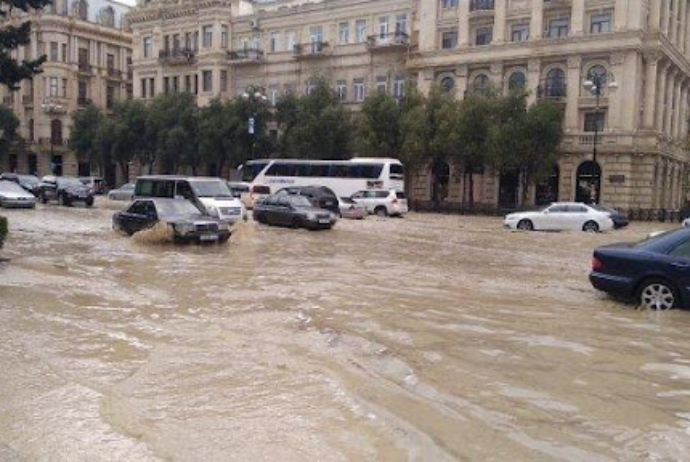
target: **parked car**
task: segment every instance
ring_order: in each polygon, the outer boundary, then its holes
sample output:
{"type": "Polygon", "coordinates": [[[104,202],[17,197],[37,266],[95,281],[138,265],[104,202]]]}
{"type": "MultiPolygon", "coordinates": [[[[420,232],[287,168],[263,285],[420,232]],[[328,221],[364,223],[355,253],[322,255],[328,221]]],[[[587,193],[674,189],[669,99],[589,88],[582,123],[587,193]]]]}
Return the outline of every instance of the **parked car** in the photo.
{"type": "Polygon", "coordinates": [[[207,177],[195,177],[164,175],[138,177],[136,182],[134,198],[183,198],[189,200],[198,208],[208,215],[235,223],[247,218],[247,212],[241,201],[234,197],[227,185],[226,181],[219,178],[207,177]]]}
{"type": "Polygon", "coordinates": [[[613,208],[599,205],[592,205],[593,209],[603,212],[608,213],[612,220],[614,225],[614,229],[619,229],[625,227],[629,225],[629,220],[627,216],[621,212],[613,208]]]}
{"type": "Polygon", "coordinates": [[[231,192],[232,196],[238,199],[242,200],[242,196],[250,192],[250,183],[228,181],[227,184],[231,192]]]}
{"type": "Polygon", "coordinates": [[[276,194],[281,195],[285,194],[302,196],[308,199],[314,207],[328,210],[337,215],[339,215],[340,211],[337,195],[329,188],[324,186],[301,186],[287,187],[279,190],[276,194]]]}
{"type": "MultiPolygon", "coordinates": [[[[246,185],[247,190],[240,193],[240,198],[244,206],[248,209],[252,209],[255,203],[264,199],[270,195],[271,193],[270,187],[261,185],[255,185],[253,186],[248,183],[241,182],[243,183],[233,183],[239,185],[246,185]]],[[[246,186],[240,186],[235,190],[239,190],[239,188],[243,188],[246,186]]],[[[231,186],[231,191],[233,188],[231,186]]]]}
{"type": "Polygon", "coordinates": [[[91,189],[94,195],[100,195],[105,194],[106,190],[106,184],[103,178],[97,177],[79,177],[79,180],[85,185],[91,189]]]}
{"type": "Polygon", "coordinates": [[[7,208],[35,208],[36,202],[36,197],[14,182],[6,180],[0,180],[0,206],[7,208]]]}
{"type": "Polygon", "coordinates": [[[114,189],[108,192],[108,199],[116,201],[129,201],[133,198],[135,190],[135,183],[128,183],[121,186],[120,188],[114,189]]]}
{"type": "Polygon", "coordinates": [[[591,206],[580,203],[567,203],[554,203],[539,210],[508,214],[504,220],[504,226],[511,229],[530,230],[570,230],[594,232],[613,230],[613,221],[607,212],[598,211],[591,206]]]}
{"type": "Polygon", "coordinates": [[[84,185],[78,178],[70,177],[65,177],[46,176],[42,180],[39,186],[39,195],[41,202],[45,204],[50,200],[56,200],[61,205],[70,206],[77,202],[83,202],[87,207],[91,207],[94,203],[94,195],[90,188],[84,185]]]}
{"type": "Polygon", "coordinates": [[[326,209],[315,207],[312,204],[305,196],[285,194],[277,194],[266,197],[264,200],[256,203],[253,212],[253,216],[256,222],[270,225],[289,226],[293,228],[297,228],[302,227],[314,230],[319,229],[329,229],[333,227],[337,220],[337,215],[326,209]]]}
{"type": "Polygon", "coordinates": [[[361,204],[359,204],[350,198],[344,197],[338,197],[339,203],[340,217],[344,218],[353,219],[363,219],[367,214],[366,208],[361,204]]]}
{"type": "Polygon", "coordinates": [[[372,189],[357,192],[351,196],[354,201],[364,206],[368,213],[372,213],[381,216],[402,216],[408,212],[408,202],[404,192],[394,190],[378,189],[372,189]]]}
{"type": "Polygon", "coordinates": [[[160,222],[164,222],[173,229],[175,242],[185,243],[190,242],[202,243],[209,242],[225,243],[231,236],[231,223],[227,221],[205,215],[190,201],[183,199],[152,198],[135,200],[126,210],[113,215],[113,228],[131,236],[137,232],[153,227],[160,222]]]}
{"type": "Polygon", "coordinates": [[[38,196],[38,187],[40,183],[39,178],[33,175],[26,175],[14,173],[2,173],[0,176],[0,180],[4,180],[11,181],[20,185],[22,188],[31,193],[35,196],[38,196]]]}
{"type": "Polygon", "coordinates": [[[635,300],[644,308],[664,310],[676,307],[688,307],[690,303],[690,228],[680,228],[658,234],[639,243],[624,243],[599,247],[594,251],[590,281],[595,288],[626,300],[635,300]]]}

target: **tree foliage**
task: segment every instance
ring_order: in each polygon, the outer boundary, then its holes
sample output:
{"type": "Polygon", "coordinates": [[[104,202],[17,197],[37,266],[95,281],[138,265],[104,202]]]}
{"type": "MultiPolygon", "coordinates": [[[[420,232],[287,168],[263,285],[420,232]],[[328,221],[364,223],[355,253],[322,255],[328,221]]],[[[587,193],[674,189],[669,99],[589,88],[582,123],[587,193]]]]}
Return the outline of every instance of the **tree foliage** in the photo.
{"type": "Polygon", "coordinates": [[[19,129],[20,122],[12,110],[8,107],[0,104],[0,159],[7,155],[11,147],[19,138],[17,130],[19,129]]]}
{"type": "MultiPolygon", "coordinates": [[[[40,66],[45,62],[46,57],[42,56],[34,60],[24,60],[20,62],[11,56],[11,52],[30,43],[31,25],[30,21],[23,21],[19,25],[9,24],[0,28],[0,84],[4,85],[13,90],[18,89],[18,85],[22,80],[30,78],[40,72],[40,66]]],[[[30,9],[39,10],[51,3],[51,0],[0,0],[0,22],[12,17],[16,11],[27,13],[30,9]]]]}

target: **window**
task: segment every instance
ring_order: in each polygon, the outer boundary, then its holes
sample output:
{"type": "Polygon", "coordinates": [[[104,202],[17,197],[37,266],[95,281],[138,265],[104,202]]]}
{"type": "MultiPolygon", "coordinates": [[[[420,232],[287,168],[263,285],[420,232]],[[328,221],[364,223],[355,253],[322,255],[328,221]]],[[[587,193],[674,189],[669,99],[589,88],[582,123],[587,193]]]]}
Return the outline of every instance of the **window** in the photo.
{"type": "Polygon", "coordinates": [[[141,79],[141,97],[143,98],[147,98],[147,79],[141,79]]]}
{"type": "Polygon", "coordinates": [[[488,45],[491,43],[493,30],[492,27],[482,27],[476,29],[476,45],[480,46],[484,45],[488,45]]]}
{"type": "Polygon", "coordinates": [[[487,75],[483,74],[478,74],[474,79],[472,85],[473,90],[477,92],[483,92],[489,88],[489,79],[487,75]]]}
{"type": "Polygon", "coordinates": [[[115,89],[113,86],[109,85],[106,88],[106,108],[108,109],[112,109],[114,105],[115,97],[115,89]]]}
{"type": "Polygon", "coordinates": [[[279,93],[277,84],[275,84],[270,86],[269,91],[269,99],[272,106],[276,106],[276,105],[278,101],[278,97],[279,93]]]}
{"type": "MultiPolygon", "coordinates": [[[[323,26],[312,26],[310,29],[310,43],[315,44],[315,43],[322,44],[323,42],[323,26]]],[[[322,51],[321,50],[320,46],[314,47],[312,47],[312,52],[322,51]]]]}
{"type": "Polygon", "coordinates": [[[452,49],[457,47],[458,35],[457,31],[452,31],[448,32],[444,32],[442,35],[442,49],[452,49]]]}
{"type": "Polygon", "coordinates": [[[115,10],[109,6],[101,10],[100,15],[100,19],[102,24],[107,27],[115,27],[115,10]]]}
{"type": "Polygon", "coordinates": [[[565,37],[568,35],[569,25],[569,18],[560,18],[556,19],[552,19],[549,23],[547,31],[547,38],[553,38],[565,37]]]}
{"type": "Polygon", "coordinates": [[[177,76],[173,77],[172,78],[172,91],[176,93],[178,93],[180,89],[179,86],[179,77],[177,76]]]}
{"type": "Polygon", "coordinates": [[[164,77],[163,80],[163,88],[164,94],[168,94],[170,91],[169,77],[164,77]]]}
{"type": "Polygon", "coordinates": [[[404,97],[405,89],[405,81],[403,76],[396,76],[393,83],[393,96],[396,98],[402,98],[404,97]]]}
{"type": "Polygon", "coordinates": [[[451,92],[455,87],[455,81],[453,77],[447,76],[443,78],[442,78],[440,82],[440,87],[442,91],[447,92],[451,92]]]}
{"type": "Polygon", "coordinates": [[[355,102],[360,102],[364,101],[366,92],[364,79],[354,79],[354,96],[355,102]]]}
{"type": "Polygon", "coordinates": [[[584,132],[603,132],[605,125],[605,112],[601,111],[596,112],[590,112],[585,114],[584,123],[584,132]]]}
{"type": "Polygon", "coordinates": [[[228,74],[226,70],[221,70],[220,73],[220,91],[223,92],[227,92],[228,88],[228,74]]]}
{"type": "Polygon", "coordinates": [[[115,69],[115,57],[114,55],[109,53],[106,56],[107,69],[111,70],[115,69]]]}
{"type": "Polygon", "coordinates": [[[606,69],[600,65],[595,65],[589,69],[586,79],[598,80],[602,86],[606,87],[608,77],[606,69]]]}
{"type": "Polygon", "coordinates": [[[591,16],[590,33],[594,34],[607,33],[611,32],[611,13],[605,13],[601,14],[594,14],[591,16]]]}
{"type": "Polygon", "coordinates": [[[362,43],[366,42],[367,39],[366,34],[366,20],[357,20],[355,24],[356,38],[357,43],[362,43]]]}
{"type": "Polygon", "coordinates": [[[155,78],[149,78],[148,81],[148,85],[149,89],[148,94],[150,98],[156,97],[155,96],[156,92],[155,91],[155,78]]]}
{"type": "Polygon", "coordinates": [[[143,40],[143,54],[144,58],[151,58],[153,54],[152,43],[152,37],[144,37],[143,40]]]}
{"type": "Polygon", "coordinates": [[[343,22],[339,23],[339,44],[345,45],[344,44],[349,44],[349,23],[347,22],[343,22]]]}
{"type": "Polygon", "coordinates": [[[213,41],[213,26],[211,25],[207,25],[202,28],[203,33],[202,38],[202,44],[203,48],[208,48],[212,47],[213,41]]]}
{"type": "Polygon", "coordinates": [[[279,50],[279,46],[280,34],[277,32],[271,32],[270,36],[269,47],[270,52],[277,52],[281,50],[279,50]]]}
{"type": "Polygon", "coordinates": [[[224,48],[228,48],[228,36],[229,38],[228,31],[228,26],[226,25],[222,25],[221,28],[221,47],[224,48]]]}
{"type": "Polygon", "coordinates": [[[62,62],[67,62],[68,60],[68,51],[67,44],[62,44],[62,54],[61,58],[62,62]]]}
{"type": "Polygon", "coordinates": [[[511,42],[521,42],[529,40],[529,24],[514,24],[511,29],[511,42]]]}
{"type": "Polygon", "coordinates": [[[388,18],[387,16],[383,16],[378,18],[378,34],[380,39],[386,38],[388,34],[388,18]]]}
{"type": "Polygon", "coordinates": [[[56,77],[50,77],[49,80],[49,89],[48,93],[50,97],[57,97],[58,95],[58,78],[56,77]]]}
{"type": "Polygon", "coordinates": [[[526,75],[522,72],[515,72],[510,75],[508,83],[509,90],[523,90],[526,86],[526,75]]]}
{"type": "Polygon", "coordinates": [[[62,79],[61,80],[61,87],[60,96],[64,98],[68,97],[67,96],[68,79],[64,78],[62,79]]]}
{"type": "Polygon", "coordinates": [[[210,70],[204,70],[206,71],[202,71],[202,91],[205,92],[211,92],[213,91],[212,80],[212,71],[210,70]]]}
{"type": "Polygon", "coordinates": [[[347,84],[346,80],[338,80],[336,83],[336,92],[338,96],[339,101],[341,102],[345,102],[347,98],[347,84]]]}
{"type": "Polygon", "coordinates": [[[59,61],[59,44],[55,42],[51,42],[50,45],[50,61],[56,62],[59,61]]]}
{"type": "Polygon", "coordinates": [[[558,68],[555,68],[548,72],[546,82],[546,97],[565,97],[565,75],[564,71],[558,68]]]}
{"type": "Polygon", "coordinates": [[[306,95],[308,95],[312,93],[316,88],[316,81],[310,80],[308,80],[306,84],[305,91],[306,95]]]}
{"type": "Polygon", "coordinates": [[[456,8],[458,5],[458,0],[442,0],[442,7],[445,8],[456,8]]]}
{"type": "Polygon", "coordinates": [[[387,93],[388,77],[384,75],[382,76],[377,76],[376,79],[376,91],[383,94],[387,93]]]}
{"type": "Polygon", "coordinates": [[[87,82],[83,81],[79,80],[81,81],[78,81],[78,102],[84,105],[87,101],[88,95],[88,87],[87,82]]]}
{"type": "Polygon", "coordinates": [[[192,91],[191,77],[192,76],[189,75],[185,76],[185,90],[187,93],[191,93],[192,91]]]}
{"type": "Polygon", "coordinates": [[[396,16],[395,32],[396,36],[407,33],[407,15],[405,14],[400,14],[396,16]]]}
{"type": "Polygon", "coordinates": [[[286,35],[286,41],[287,49],[288,51],[292,51],[294,49],[295,45],[295,32],[293,31],[289,31],[286,35]]]}

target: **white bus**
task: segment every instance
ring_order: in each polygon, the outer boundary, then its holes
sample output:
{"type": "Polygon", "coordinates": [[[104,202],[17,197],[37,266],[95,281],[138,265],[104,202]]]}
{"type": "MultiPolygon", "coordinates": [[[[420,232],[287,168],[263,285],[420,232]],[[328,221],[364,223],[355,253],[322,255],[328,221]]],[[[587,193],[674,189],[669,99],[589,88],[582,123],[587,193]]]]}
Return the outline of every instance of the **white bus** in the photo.
{"type": "Polygon", "coordinates": [[[338,197],[349,197],[359,191],[371,189],[391,189],[404,192],[404,169],[402,164],[398,159],[384,158],[356,158],[349,160],[306,160],[284,159],[265,159],[248,161],[239,168],[238,173],[242,181],[250,184],[252,192],[267,192],[274,193],[282,188],[292,186],[308,186],[315,185],[328,187],[335,192],[338,197]]]}

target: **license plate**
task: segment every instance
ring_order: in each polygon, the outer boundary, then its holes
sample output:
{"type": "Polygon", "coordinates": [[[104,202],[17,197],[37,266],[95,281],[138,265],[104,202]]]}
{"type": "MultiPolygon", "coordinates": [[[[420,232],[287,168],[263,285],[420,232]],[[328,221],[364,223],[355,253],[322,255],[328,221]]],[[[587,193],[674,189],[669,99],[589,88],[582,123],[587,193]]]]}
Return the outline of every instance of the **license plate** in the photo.
{"type": "Polygon", "coordinates": [[[218,235],[214,234],[211,234],[207,235],[201,235],[200,238],[201,241],[217,241],[219,237],[218,235]]]}
{"type": "Polygon", "coordinates": [[[329,224],[330,222],[330,220],[326,219],[319,219],[319,224],[329,224]]]}

